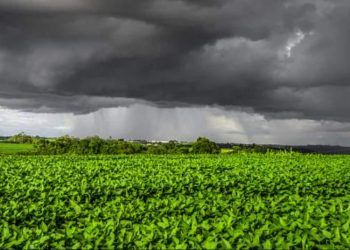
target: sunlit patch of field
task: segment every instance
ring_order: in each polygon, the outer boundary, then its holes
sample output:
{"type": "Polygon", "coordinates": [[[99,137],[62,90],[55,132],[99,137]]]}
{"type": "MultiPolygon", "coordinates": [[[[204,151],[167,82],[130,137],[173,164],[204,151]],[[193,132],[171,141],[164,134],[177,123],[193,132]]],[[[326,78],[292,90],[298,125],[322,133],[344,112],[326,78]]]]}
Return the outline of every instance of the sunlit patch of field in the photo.
{"type": "Polygon", "coordinates": [[[20,153],[29,152],[33,150],[33,145],[31,144],[16,144],[10,143],[0,142],[0,154],[15,154],[20,153]]]}
{"type": "Polygon", "coordinates": [[[221,153],[229,153],[233,152],[233,150],[229,148],[221,148],[220,154],[221,153]]]}

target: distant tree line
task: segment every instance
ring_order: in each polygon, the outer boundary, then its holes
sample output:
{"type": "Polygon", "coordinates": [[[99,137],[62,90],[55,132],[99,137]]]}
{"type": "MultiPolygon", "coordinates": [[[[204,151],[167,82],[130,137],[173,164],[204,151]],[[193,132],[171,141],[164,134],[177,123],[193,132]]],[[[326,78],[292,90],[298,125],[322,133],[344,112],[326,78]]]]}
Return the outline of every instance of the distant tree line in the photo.
{"type": "Polygon", "coordinates": [[[204,137],[200,137],[194,143],[186,144],[175,141],[170,141],[166,143],[145,143],[135,142],[113,139],[103,139],[97,136],[89,137],[82,139],[68,136],[64,136],[53,140],[44,139],[44,137],[33,141],[36,153],[43,154],[77,154],[81,155],[98,154],[135,154],[139,153],[160,154],[186,154],[190,153],[199,154],[203,153],[215,154],[220,153],[220,149],[217,144],[204,137]]]}
{"type": "Polygon", "coordinates": [[[11,143],[29,144],[33,143],[35,140],[39,138],[40,137],[35,137],[28,135],[27,135],[23,132],[20,133],[15,135],[14,135],[6,139],[6,142],[11,143]]]}
{"type": "Polygon", "coordinates": [[[285,145],[270,145],[248,144],[239,144],[225,143],[217,144],[204,137],[199,137],[194,143],[182,143],[174,140],[164,143],[158,142],[154,143],[145,141],[126,141],[122,139],[103,139],[97,136],[89,137],[82,139],[69,136],[64,136],[57,138],[45,138],[37,136],[33,137],[22,132],[18,134],[10,137],[0,136],[1,142],[21,144],[33,144],[36,150],[33,152],[39,154],[134,154],[138,153],[159,154],[187,154],[191,153],[196,154],[216,154],[222,152],[227,154],[244,153],[265,153],[273,151],[293,151],[303,153],[338,154],[350,154],[350,147],[319,145],[291,146],[285,145]]]}
{"type": "MultiPolygon", "coordinates": [[[[242,152],[253,153],[267,153],[273,151],[280,151],[283,149],[278,149],[270,147],[263,145],[252,144],[250,145],[238,145],[232,146],[232,150],[231,153],[238,153],[242,152]]],[[[284,148],[283,150],[285,150],[284,148]]]]}

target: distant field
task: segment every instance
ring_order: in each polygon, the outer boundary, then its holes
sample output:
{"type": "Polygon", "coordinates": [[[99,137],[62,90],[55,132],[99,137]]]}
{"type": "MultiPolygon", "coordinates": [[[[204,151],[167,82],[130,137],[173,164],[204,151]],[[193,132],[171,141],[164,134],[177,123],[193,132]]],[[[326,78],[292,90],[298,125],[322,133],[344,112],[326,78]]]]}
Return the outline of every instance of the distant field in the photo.
{"type": "Polygon", "coordinates": [[[32,144],[14,144],[10,143],[0,142],[0,154],[14,154],[19,153],[28,152],[34,149],[32,144]]]}
{"type": "Polygon", "coordinates": [[[233,150],[229,148],[221,148],[220,152],[223,153],[231,153],[233,150]]]}

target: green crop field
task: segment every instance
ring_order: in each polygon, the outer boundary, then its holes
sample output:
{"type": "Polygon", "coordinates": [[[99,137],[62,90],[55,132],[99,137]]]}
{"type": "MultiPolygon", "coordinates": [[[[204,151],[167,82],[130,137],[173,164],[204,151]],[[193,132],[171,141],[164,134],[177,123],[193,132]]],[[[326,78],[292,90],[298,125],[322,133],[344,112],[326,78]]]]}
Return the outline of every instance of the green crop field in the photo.
{"type": "Polygon", "coordinates": [[[156,249],[231,248],[249,248],[272,249],[305,248],[344,249],[350,247],[350,156],[328,156],[287,153],[248,154],[244,153],[233,155],[166,155],[162,156],[148,155],[112,156],[0,156],[0,249],[17,248],[78,248],[152,248],[156,249]]]}
{"type": "Polygon", "coordinates": [[[33,150],[33,145],[31,144],[16,144],[10,143],[0,142],[0,155],[3,154],[14,154],[26,152],[31,152],[29,151],[33,150]]]}

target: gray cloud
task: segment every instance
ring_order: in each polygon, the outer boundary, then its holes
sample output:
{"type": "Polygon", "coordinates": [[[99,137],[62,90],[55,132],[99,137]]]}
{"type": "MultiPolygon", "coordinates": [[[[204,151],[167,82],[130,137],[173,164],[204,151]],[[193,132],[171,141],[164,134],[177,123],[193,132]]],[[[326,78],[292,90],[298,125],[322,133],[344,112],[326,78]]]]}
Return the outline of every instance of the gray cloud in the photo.
{"type": "Polygon", "coordinates": [[[349,145],[350,136],[348,132],[350,127],[350,123],[343,123],[331,121],[317,121],[305,119],[281,119],[267,120],[261,115],[240,111],[224,110],[218,107],[203,107],[161,108],[138,104],[127,107],[104,109],[88,114],[76,116],[71,123],[71,128],[70,133],[79,136],[85,136],[95,134],[105,137],[111,136],[119,138],[133,139],[164,140],[175,139],[189,141],[195,140],[199,136],[206,136],[218,142],[256,143],[279,144],[322,144],[349,145]]]}
{"type": "Polygon", "coordinates": [[[85,136],[98,135],[106,138],[110,136],[117,138],[133,139],[166,140],[173,139],[189,141],[193,141],[199,136],[206,136],[218,142],[255,143],[280,144],[317,144],[350,145],[350,136],[348,132],[350,128],[350,123],[346,123],[331,121],[319,121],[304,119],[279,119],[267,120],[261,115],[241,110],[239,111],[206,106],[199,107],[163,108],[142,104],[131,104],[127,107],[105,108],[86,114],[80,114],[76,115],[64,113],[48,114],[43,110],[39,113],[30,113],[0,108],[0,135],[10,135],[24,131],[32,135],[53,136],[60,136],[66,134],[83,137],[85,136]]]}
{"type": "Polygon", "coordinates": [[[61,1],[35,0],[31,1],[3,0],[0,4],[0,106],[36,112],[63,112],[86,113],[103,108],[129,105],[133,103],[153,103],[169,107],[183,105],[218,105],[226,109],[241,107],[263,114],[269,119],[294,118],[325,120],[350,121],[350,116],[346,109],[350,104],[348,96],[350,75],[348,65],[350,36],[348,30],[350,3],[344,0],[271,0],[261,1],[249,0],[191,1],[149,0],[145,1],[79,0],[61,1]]]}

